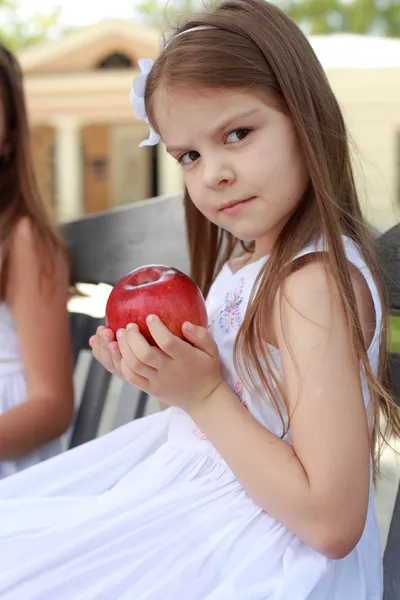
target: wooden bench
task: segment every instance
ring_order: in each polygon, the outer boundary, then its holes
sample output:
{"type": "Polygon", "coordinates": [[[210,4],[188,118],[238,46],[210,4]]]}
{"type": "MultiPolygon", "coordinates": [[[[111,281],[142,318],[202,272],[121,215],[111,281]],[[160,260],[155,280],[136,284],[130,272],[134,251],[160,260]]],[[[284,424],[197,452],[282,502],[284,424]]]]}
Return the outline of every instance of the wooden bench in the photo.
{"type": "MultiPolygon", "coordinates": [[[[159,197],[91,216],[62,225],[62,232],[67,242],[72,262],[76,282],[95,284],[104,283],[113,285],[127,272],[145,264],[158,263],[177,267],[188,274],[189,266],[186,247],[182,200],[178,197],[159,197]]],[[[92,439],[98,435],[100,421],[103,413],[112,377],[92,358],[69,445],[72,447],[92,439]]],[[[388,291],[392,313],[400,315],[400,224],[376,239],[377,247],[388,291]]],[[[399,487],[384,554],[385,600],[400,600],[400,491],[399,487]]],[[[75,362],[82,350],[89,350],[88,339],[95,331],[98,325],[103,324],[103,319],[84,314],[72,313],[71,318],[75,362]]],[[[395,396],[400,405],[400,355],[391,354],[390,360],[395,396]]],[[[132,418],[143,417],[148,399],[145,393],[141,393],[132,418]]]]}
{"type": "MultiPolygon", "coordinates": [[[[388,294],[392,316],[400,316],[400,224],[398,224],[378,238],[377,245],[379,255],[388,294]]],[[[384,600],[400,600],[400,484],[399,486],[384,555],[384,600]]],[[[391,353],[390,358],[391,376],[393,388],[393,395],[400,406],[400,354],[391,353]]]]}
{"type": "MultiPolygon", "coordinates": [[[[188,273],[189,265],[187,255],[182,200],[177,197],[160,197],[63,224],[61,230],[69,250],[75,282],[93,284],[105,283],[113,285],[127,272],[145,264],[167,264],[188,273]]],[[[90,364],[81,399],[69,443],[70,448],[96,437],[105,406],[111,380],[111,376],[94,358],[90,364]]],[[[81,313],[71,313],[74,359],[76,365],[81,351],[90,349],[88,342],[90,336],[95,333],[98,326],[104,324],[104,319],[81,313]]],[[[148,399],[147,394],[141,393],[133,417],[137,418],[143,416],[148,399]]]]}

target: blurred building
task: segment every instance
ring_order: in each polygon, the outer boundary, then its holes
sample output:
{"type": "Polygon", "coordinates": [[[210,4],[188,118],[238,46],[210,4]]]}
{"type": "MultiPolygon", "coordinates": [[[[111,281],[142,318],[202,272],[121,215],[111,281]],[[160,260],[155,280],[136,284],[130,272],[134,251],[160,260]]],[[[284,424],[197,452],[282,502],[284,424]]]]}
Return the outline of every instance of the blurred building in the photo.
{"type": "Polygon", "coordinates": [[[350,132],[353,149],[355,171],[365,214],[371,223],[381,230],[385,230],[399,221],[400,211],[400,39],[348,34],[326,36],[311,36],[310,41],[326,72],[335,93],[340,103],[350,132]]]}
{"type": "Polygon", "coordinates": [[[66,34],[59,40],[28,49],[18,56],[25,75],[25,88],[32,134],[34,160],[44,199],[53,208],[59,220],[68,220],[160,194],[180,191],[181,185],[179,169],[161,145],[156,148],[138,148],[139,142],[148,137],[148,125],[135,119],[128,97],[139,57],[155,57],[159,47],[159,38],[156,32],[139,28],[123,22],[107,22],[66,34]]]}
{"type": "MultiPolygon", "coordinates": [[[[156,148],[138,148],[138,143],[147,136],[148,126],[134,118],[128,98],[138,58],[156,56],[159,48],[158,32],[119,21],[107,21],[68,34],[57,40],[25,51],[18,56],[25,74],[25,82],[36,166],[44,197],[61,220],[74,218],[159,194],[178,192],[182,186],[178,166],[167,155],[162,145],[156,148]]],[[[385,229],[398,220],[396,213],[400,203],[400,40],[356,35],[311,36],[310,41],[321,61],[343,109],[355,147],[354,157],[360,192],[367,217],[378,228],[385,229]]]]}

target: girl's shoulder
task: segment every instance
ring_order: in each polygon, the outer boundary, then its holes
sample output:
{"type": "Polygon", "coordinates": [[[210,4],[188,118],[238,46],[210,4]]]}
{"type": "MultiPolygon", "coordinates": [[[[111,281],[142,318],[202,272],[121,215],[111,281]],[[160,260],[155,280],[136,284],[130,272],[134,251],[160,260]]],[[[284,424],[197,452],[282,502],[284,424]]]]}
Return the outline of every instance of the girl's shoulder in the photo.
{"type": "Polygon", "coordinates": [[[25,276],[30,278],[34,273],[41,281],[43,275],[50,288],[58,287],[61,284],[68,287],[69,267],[66,255],[62,250],[62,245],[58,248],[56,244],[50,248],[46,238],[42,234],[34,222],[29,217],[23,216],[15,224],[11,233],[9,259],[9,271],[7,279],[7,287],[10,289],[15,281],[22,282],[25,276]]]}
{"type": "Polygon", "coordinates": [[[22,216],[14,224],[11,235],[11,252],[28,251],[36,252],[38,260],[45,264],[55,259],[58,265],[68,262],[64,244],[62,240],[50,225],[40,225],[27,216],[22,216]]]}
{"type": "Polygon", "coordinates": [[[21,245],[29,245],[32,247],[34,246],[35,232],[35,228],[33,223],[28,216],[21,216],[15,223],[13,227],[11,236],[13,249],[14,248],[21,245]]]}
{"type": "MultiPolygon", "coordinates": [[[[317,315],[321,308],[325,303],[327,316],[332,302],[337,306],[343,306],[343,291],[339,288],[336,275],[331,266],[329,261],[324,260],[324,255],[330,251],[322,239],[316,244],[305,248],[297,254],[293,261],[296,265],[286,278],[284,289],[284,294],[277,294],[274,304],[275,323],[280,320],[282,300],[301,314],[312,319],[312,315],[317,315]]],[[[371,344],[375,334],[381,327],[383,309],[381,302],[377,284],[363,256],[362,249],[350,238],[343,236],[343,244],[348,264],[348,270],[356,303],[356,307],[367,346],[371,344]]]]}

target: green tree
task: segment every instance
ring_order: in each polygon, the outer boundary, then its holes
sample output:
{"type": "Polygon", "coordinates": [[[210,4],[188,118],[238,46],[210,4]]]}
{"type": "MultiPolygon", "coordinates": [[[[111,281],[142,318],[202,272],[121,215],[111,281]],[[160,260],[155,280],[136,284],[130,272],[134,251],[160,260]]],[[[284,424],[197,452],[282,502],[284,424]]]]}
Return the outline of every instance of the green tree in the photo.
{"type": "MultiPolygon", "coordinates": [[[[367,34],[378,34],[396,37],[400,37],[400,0],[275,0],[274,3],[281,8],[309,34],[343,32],[347,32],[367,34]]],[[[168,18],[195,10],[201,9],[204,4],[201,0],[140,0],[136,7],[139,17],[148,24],[155,25],[160,25],[168,18]]]]}
{"type": "Polygon", "coordinates": [[[200,10],[205,6],[203,0],[139,0],[135,4],[135,11],[142,23],[152,26],[162,26],[171,19],[175,19],[186,14],[200,10]]]}
{"type": "Polygon", "coordinates": [[[59,20],[61,13],[61,8],[59,7],[48,13],[44,13],[37,11],[28,19],[22,16],[18,4],[18,0],[0,0],[0,40],[8,46],[13,51],[17,51],[44,41],[54,34],[59,33],[59,20]]]}
{"type": "Polygon", "coordinates": [[[279,2],[275,2],[309,33],[322,33],[347,32],[362,34],[379,34],[394,37],[400,37],[400,5],[399,0],[300,0],[283,0],[279,2]]]}

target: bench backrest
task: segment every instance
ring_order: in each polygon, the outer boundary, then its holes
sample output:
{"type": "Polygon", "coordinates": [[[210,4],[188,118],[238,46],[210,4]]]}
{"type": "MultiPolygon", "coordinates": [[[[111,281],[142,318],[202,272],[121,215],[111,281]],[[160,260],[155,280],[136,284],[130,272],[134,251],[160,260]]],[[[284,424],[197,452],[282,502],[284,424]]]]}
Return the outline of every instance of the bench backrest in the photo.
{"type": "MultiPolygon", "coordinates": [[[[378,238],[377,243],[378,253],[388,294],[392,315],[400,317],[400,224],[398,224],[378,238]]],[[[400,596],[400,485],[399,485],[384,555],[384,600],[398,600],[400,596]]],[[[393,352],[390,356],[391,377],[393,388],[393,395],[400,406],[400,354],[393,352]]]]}
{"type": "MultiPolygon", "coordinates": [[[[188,273],[189,264],[187,254],[182,201],[181,197],[161,197],[132,204],[116,209],[62,224],[61,231],[66,241],[71,259],[73,275],[76,282],[95,284],[104,283],[113,285],[127,272],[145,264],[164,264],[178,268],[188,273]]],[[[96,360],[91,359],[70,439],[69,446],[73,447],[97,436],[112,378],[96,360]]],[[[90,349],[88,342],[90,336],[95,333],[98,326],[104,324],[104,319],[95,317],[88,314],[71,313],[71,320],[75,365],[81,352],[90,349]]],[[[134,417],[142,416],[146,407],[147,395],[141,393],[134,417]]]]}

